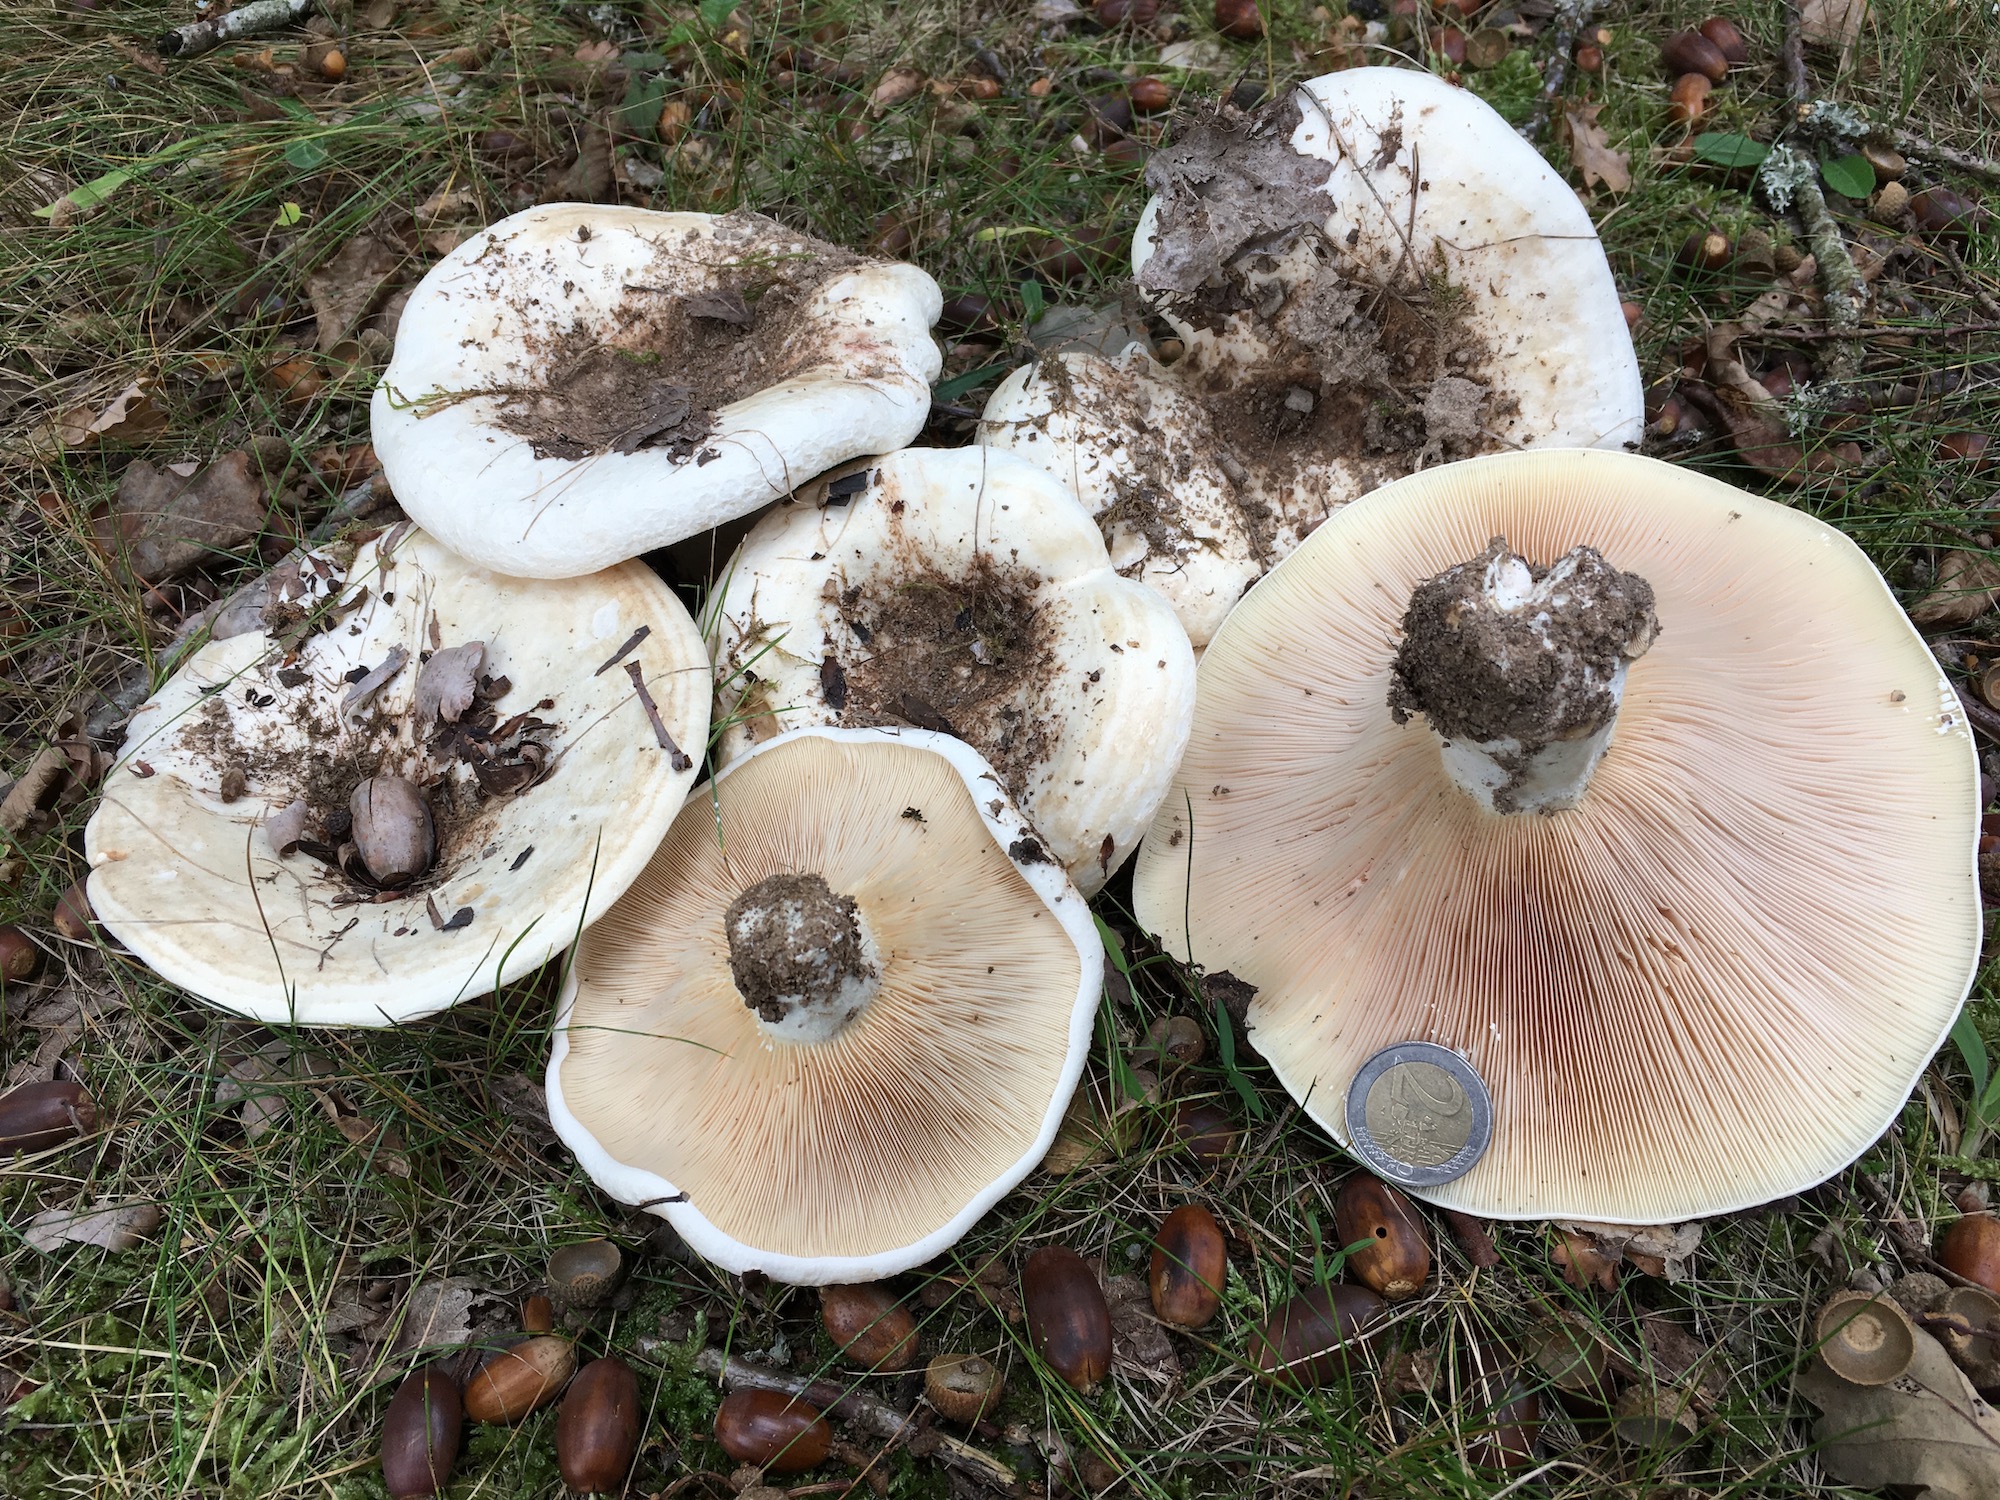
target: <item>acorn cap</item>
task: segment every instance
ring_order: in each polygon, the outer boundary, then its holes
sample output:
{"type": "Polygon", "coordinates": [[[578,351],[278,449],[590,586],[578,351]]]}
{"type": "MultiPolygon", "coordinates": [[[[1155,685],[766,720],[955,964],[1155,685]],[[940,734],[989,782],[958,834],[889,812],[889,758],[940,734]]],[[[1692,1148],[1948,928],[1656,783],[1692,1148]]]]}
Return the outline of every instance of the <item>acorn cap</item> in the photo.
{"type": "Polygon", "coordinates": [[[1915,1355],[1918,1334],[1907,1313],[1889,1297],[1856,1291],[1841,1291],[1823,1305],[1816,1319],[1815,1332],[1821,1358],[1834,1373],[1856,1385],[1882,1385],[1899,1377],[1910,1365],[1915,1355]]]}
{"type": "Polygon", "coordinates": [[[372,402],[372,441],[396,496],[410,515],[459,553],[514,576],[567,577],[586,574],[748,514],[829,466],[908,443],[923,427],[942,357],[928,330],[942,307],[936,282],[914,266],[861,259],[754,214],[663,213],[615,206],[556,203],[514,214],[461,244],[428,272],[410,297],[397,331],[395,353],[372,402]]]}
{"type": "Polygon", "coordinates": [[[1804,1190],[1852,1162],[1894,1119],[1967,994],[1980,942],[1980,902],[1974,864],[1980,783],[1970,733],[1948,681],[1872,566],[1849,540],[1803,512],[1635,455],[1574,451],[1485,457],[1411,476],[1343,510],[1247,596],[1205,653],[1191,745],[1134,869],[1135,911],[1168,951],[1256,985],[1248,1034],[1302,1107],[1344,1144],[1348,1085],[1379,1050],[1414,1039],[1466,1056],[1492,1095],[1492,1144],[1466,1175],[1415,1195],[1478,1216],[1660,1225],[1729,1212],[1804,1190]],[[1652,585],[1660,630],[1656,645],[1631,665],[1609,745],[1579,805],[1546,816],[1487,813],[1447,775],[1436,736],[1418,716],[1399,726],[1386,703],[1399,631],[1414,588],[1502,537],[1542,565],[1585,543],[1652,585]]]}
{"type": "MultiPolygon", "coordinates": [[[[562,1001],[547,1082],[550,1121],[602,1189],[667,1219],[692,1248],[726,1269],[806,1284],[876,1280],[928,1260],[953,1243],[1045,1154],[1086,1058],[1104,965],[1088,907],[1056,865],[1019,854],[1028,826],[975,752],[945,735],[920,730],[813,728],[777,738],[739,757],[678,817],[645,874],[581,943],[562,1001]],[[792,996],[763,997],[768,1011],[751,1007],[758,893],[815,874],[847,911],[872,969],[866,993],[833,1027],[800,1024],[792,996]]],[[[814,934],[802,957],[820,961],[842,945],[798,918],[774,930],[814,934]]]]}
{"type": "Polygon", "coordinates": [[[706,651],[686,608],[646,566],[630,563],[581,581],[503,579],[456,556],[420,531],[405,529],[366,542],[341,576],[321,553],[298,570],[351,608],[295,644],[258,630],[206,644],[135,714],[86,835],[91,906],[108,930],[163,977],[224,1008],[266,1022],[379,1027],[431,1014],[532,971],[571,944],[635,879],[687,794],[706,738],[710,702],[706,651]],[[273,844],[275,817],[302,796],[322,813],[349,807],[348,786],[367,770],[392,771],[423,783],[437,833],[436,863],[385,901],[303,849],[283,856],[273,844]],[[432,743],[413,710],[433,640],[453,648],[480,641],[491,709],[501,726],[520,714],[546,723],[540,763],[507,768],[530,785],[506,795],[482,791],[472,763],[432,743]],[[682,756],[661,748],[624,669],[597,670],[642,627],[649,633],[631,653],[682,756]],[[406,664],[360,702],[356,672],[382,666],[400,649],[406,664]]]}
{"type": "Polygon", "coordinates": [[[813,724],[910,724],[963,738],[990,763],[1053,857],[1086,895],[1095,892],[1135,849],[1172,777],[1194,712],[1194,661],[1187,637],[1161,596],[1115,572],[1096,527],[1069,492],[1025,460],[975,447],[896,452],[762,518],[724,569],[715,627],[723,763],[776,732],[813,724]]]}

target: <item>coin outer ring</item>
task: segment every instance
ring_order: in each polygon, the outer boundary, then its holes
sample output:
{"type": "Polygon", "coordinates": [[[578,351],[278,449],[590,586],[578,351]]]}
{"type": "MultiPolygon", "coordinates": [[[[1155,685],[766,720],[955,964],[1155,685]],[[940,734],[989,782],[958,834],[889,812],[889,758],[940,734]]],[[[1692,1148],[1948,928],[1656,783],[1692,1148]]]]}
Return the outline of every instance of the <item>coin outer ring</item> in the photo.
{"type": "Polygon", "coordinates": [[[1350,1148],[1379,1176],[1397,1186],[1419,1188],[1437,1186],[1466,1174],[1478,1161],[1489,1147],[1492,1131],[1492,1110],[1489,1090],[1468,1059],[1456,1051],[1429,1042],[1408,1042],[1393,1045],[1371,1056],[1355,1076],[1346,1094],[1345,1113],[1350,1148]],[[1366,1101],[1375,1082],[1391,1068],[1414,1061],[1434,1064],[1460,1082],[1473,1110],[1470,1132],[1464,1146],[1444,1163],[1430,1167],[1411,1165],[1386,1153],[1366,1125],[1366,1101]]]}

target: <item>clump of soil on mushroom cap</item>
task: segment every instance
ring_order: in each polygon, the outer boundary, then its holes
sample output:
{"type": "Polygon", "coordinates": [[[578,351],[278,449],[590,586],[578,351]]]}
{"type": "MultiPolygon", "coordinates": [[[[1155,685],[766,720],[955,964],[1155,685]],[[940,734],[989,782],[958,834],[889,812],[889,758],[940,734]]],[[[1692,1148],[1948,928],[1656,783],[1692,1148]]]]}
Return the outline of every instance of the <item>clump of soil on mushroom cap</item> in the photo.
{"type": "Polygon", "coordinates": [[[822,666],[822,685],[843,726],[905,725],[948,733],[973,745],[989,761],[1015,799],[1024,799],[1028,774],[1050,754],[1060,725],[1039,710],[1061,668],[1051,657],[1050,630],[1032,596],[1042,580],[1027,570],[1000,564],[984,555],[960,577],[933,571],[907,578],[891,592],[866,597],[855,587],[841,595],[847,639],[832,643],[831,667],[822,666]]]}
{"type": "MultiPolygon", "coordinates": [[[[555,706],[545,698],[530,711],[502,718],[493,703],[512,687],[506,678],[482,677],[478,696],[456,723],[435,722],[426,736],[413,723],[415,711],[373,704],[340,721],[346,682],[305,667],[285,667],[275,655],[207,698],[179,728],[181,743],[197,757],[274,813],[297,799],[306,803],[306,834],[292,860],[311,859],[340,890],[336,904],[422,894],[451,878],[460,864],[490,843],[501,805],[535,786],[552,770],[550,745],[561,726],[536,715],[555,706]],[[436,853],[427,869],[392,892],[381,889],[358,859],[337,857],[351,830],[350,801],[359,784],[376,776],[401,776],[417,784],[431,813],[436,853]]],[[[430,652],[402,668],[413,676],[430,652]]],[[[392,693],[402,680],[400,675],[383,690],[392,693]]]]}
{"type": "Polygon", "coordinates": [[[877,971],[867,957],[856,900],[851,896],[835,893],[820,874],[771,875],[746,889],[726,910],[724,926],[729,946],[731,975],[746,1005],[767,1022],[783,1022],[797,1005],[832,1006],[845,990],[875,978],[877,971]]]}
{"type": "MultiPolygon", "coordinates": [[[[499,394],[497,424],[529,441],[537,457],[577,460],[599,453],[665,449],[676,459],[701,461],[716,412],[754,392],[789,379],[832,357],[819,322],[798,314],[823,283],[863,262],[853,253],[810,239],[797,255],[728,258],[725,242],[663,237],[654,256],[658,274],[636,273],[611,313],[528,338],[519,373],[523,381],[472,394],[499,394]],[[685,289],[689,263],[713,258],[703,289],[685,289]]],[[[502,240],[492,250],[495,255],[538,253],[502,240]]],[[[513,310],[524,325],[536,325],[531,306],[513,310]]],[[[744,224],[768,223],[742,214],[744,224]]]]}

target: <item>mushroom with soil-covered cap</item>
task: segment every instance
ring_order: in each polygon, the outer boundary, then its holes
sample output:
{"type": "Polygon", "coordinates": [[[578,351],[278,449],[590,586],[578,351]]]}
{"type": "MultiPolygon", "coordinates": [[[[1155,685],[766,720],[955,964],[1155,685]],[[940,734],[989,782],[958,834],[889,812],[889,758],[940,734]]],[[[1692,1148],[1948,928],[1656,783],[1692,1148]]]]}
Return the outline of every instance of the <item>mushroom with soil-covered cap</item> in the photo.
{"type": "Polygon", "coordinates": [[[706,738],[711,688],[705,647],[685,608],[650,570],[632,563],[577,581],[520,580],[487,573],[406,526],[366,542],[349,558],[328,550],[283,563],[267,580],[264,628],[208,643],[137,712],[86,835],[90,902],[105,927],[163,976],[221,1007],[273,1023],[384,1025],[433,1013],[535,969],[573,941],[637,876],[687,794],[706,738]]]}
{"type": "Polygon", "coordinates": [[[1343,1142],[1349,1086],[1367,1060],[1396,1043],[1433,1042],[1467,1058],[1492,1094],[1491,1147],[1462,1177],[1414,1192],[1469,1214],[1655,1224],[1731,1211],[1804,1190],[1851,1162],[1892,1122],[1967,993],[1981,938],[1975,859],[1979,778],[1971,737],[1951,687],[1879,576],[1852,542],[1807,514],[1637,456],[1580,451],[1480,458],[1402,480],[1342,510],[1247,597],[1203,657],[1195,735],[1134,872],[1136,911],[1171,951],[1256,985],[1249,1033],[1293,1096],[1343,1142]]]}
{"type": "Polygon", "coordinates": [[[397,497],[414,518],[460,554],[515,576],[564,577],[585,574],[744,516],[845,459],[902,447],[922,428],[941,357],[929,332],[942,301],[933,279],[913,266],[864,259],[753,214],[708,215],[571,204],[534,208],[501,221],[458,247],[424,277],[401,316],[394,356],[372,403],[373,443],[397,497]]]}
{"type": "Polygon", "coordinates": [[[1243,591],[1336,507],[1392,479],[1447,459],[1518,447],[1624,447],[1642,436],[1641,380],[1615,285],[1588,214],[1560,176],[1483,101],[1424,72],[1362,67],[1313,80],[1254,114],[1194,121],[1152,159],[1146,179],[1154,190],[1134,242],[1137,283],[1184,339],[1186,353],[1169,368],[1135,346],[1116,357],[1074,352],[1052,355],[1004,380],[986,405],[979,440],[1024,454],[1072,486],[1101,522],[1120,568],[1164,592],[1200,649],[1243,591]]]}
{"type": "Polygon", "coordinates": [[[1057,865],[1028,856],[1035,837],[989,767],[961,741],[923,730],[806,728],[771,740],[737,758],[681,813],[643,876],[581,943],[559,1014],[546,1091],[552,1124],[602,1189],[667,1218],[692,1248],[727,1269],[808,1284],[878,1280],[940,1254],[1043,1157],[1087,1054],[1104,964],[1088,907],[1057,865]]]}
{"type": "Polygon", "coordinates": [[[770,734],[806,724],[909,724],[965,739],[989,761],[1053,858],[1086,894],[1096,891],[1134,850],[1173,774],[1193,715],[1194,663],[1187,637],[1159,595],[1114,573],[1096,526],[1068,492],[1033,465],[1007,454],[976,448],[906,450],[823,484],[761,519],[724,570],[715,628],[724,760],[770,734]]]}

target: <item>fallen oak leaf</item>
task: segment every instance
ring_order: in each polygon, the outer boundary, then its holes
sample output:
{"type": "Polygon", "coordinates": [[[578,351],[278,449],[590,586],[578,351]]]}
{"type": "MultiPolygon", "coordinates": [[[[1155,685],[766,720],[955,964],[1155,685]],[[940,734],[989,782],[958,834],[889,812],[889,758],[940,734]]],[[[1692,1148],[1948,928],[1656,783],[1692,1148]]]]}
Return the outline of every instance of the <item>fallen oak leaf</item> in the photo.
{"type": "Polygon", "coordinates": [[[1604,104],[1568,105],[1564,112],[1571,156],[1583,178],[1586,188],[1601,184],[1614,194],[1628,191],[1632,183],[1629,153],[1612,147],[1604,130],[1597,122],[1604,104]]]}
{"type": "Polygon", "coordinates": [[[1796,1381],[1795,1390],[1823,1414],[1812,1430],[1820,1462],[1837,1481],[1871,1490],[1897,1486],[1899,1492],[1920,1492],[1931,1500],[2000,1500],[2000,1416],[1980,1397],[1935,1339],[1918,1331],[1912,1361],[1901,1376],[1885,1384],[1862,1387],[1839,1378],[1817,1355],[1796,1381]]]}
{"type": "Polygon", "coordinates": [[[1599,1252],[1614,1259],[1623,1258],[1647,1275],[1677,1282],[1686,1278],[1686,1263],[1701,1243],[1703,1229],[1696,1221],[1680,1225],[1640,1226],[1616,1225],[1586,1222],[1572,1222],[1560,1226],[1567,1234],[1588,1236],[1599,1252]]]}
{"type": "Polygon", "coordinates": [[[261,532],[268,512],[265,487],[249,453],[238,450],[187,476],[140,459],[125,470],[110,508],[92,522],[96,544],[128,579],[152,583],[165,581],[220,554],[231,552],[261,532]]]}
{"type": "Polygon", "coordinates": [[[1909,609],[1911,621],[1923,629],[1958,628],[1972,624],[2000,602],[2000,564],[1979,554],[1956,550],[1947,552],[1939,563],[1935,586],[1909,609]]]}
{"type": "Polygon", "coordinates": [[[317,321],[317,348],[323,353],[331,351],[354,331],[373,309],[395,277],[403,259],[396,250],[369,235],[361,234],[348,241],[325,265],[306,279],[305,288],[317,321]]]}
{"type": "Polygon", "coordinates": [[[92,1245],[114,1253],[128,1250],[139,1244],[160,1225],[161,1210],[150,1202],[129,1202],[121,1204],[101,1204],[89,1210],[49,1209],[35,1215],[22,1233],[28,1245],[44,1253],[52,1253],[66,1243],[92,1245]]]}

